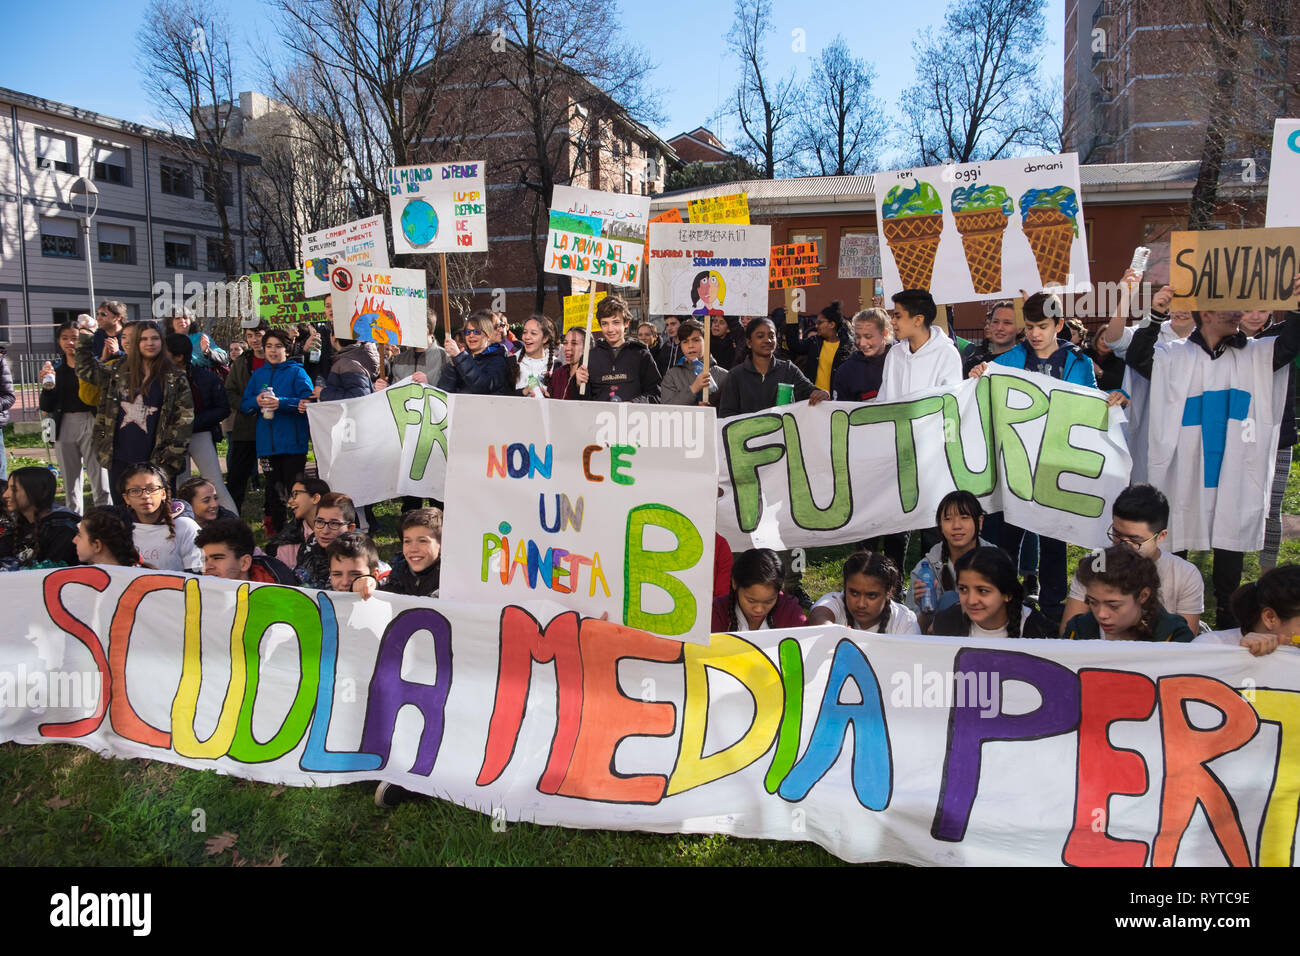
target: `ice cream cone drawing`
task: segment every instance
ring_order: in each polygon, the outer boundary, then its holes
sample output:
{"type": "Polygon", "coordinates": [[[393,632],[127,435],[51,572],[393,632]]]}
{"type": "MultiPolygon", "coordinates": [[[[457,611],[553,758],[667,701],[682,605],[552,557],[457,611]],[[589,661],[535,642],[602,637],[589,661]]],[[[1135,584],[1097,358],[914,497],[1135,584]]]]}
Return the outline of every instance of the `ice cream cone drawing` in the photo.
{"type": "Polygon", "coordinates": [[[1075,191],[1063,185],[1055,188],[1027,190],[1019,199],[1023,230],[1033,252],[1042,285],[1046,287],[1066,285],[1069,276],[1071,252],[1074,239],[1078,234],[1078,205],[1075,191]]]}
{"type": "Polygon", "coordinates": [[[887,192],[882,211],[882,226],[887,245],[893,256],[903,288],[926,290],[930,288],[934,264],[943,227],[942,205],[939,195],[929,183],[918,180],[911,186],[897,185],[887,192]]]}
{"type": "Polygon", "coordinates": [[[989,184],[955,188],[952,194],[951,206],[957,228],[962,237],[963,247],[974,290],[978,294],[990,294],[998,292],[1002,287],[1002,254],[1004,234],[1014,207],[1004,187],[989,184]]]}

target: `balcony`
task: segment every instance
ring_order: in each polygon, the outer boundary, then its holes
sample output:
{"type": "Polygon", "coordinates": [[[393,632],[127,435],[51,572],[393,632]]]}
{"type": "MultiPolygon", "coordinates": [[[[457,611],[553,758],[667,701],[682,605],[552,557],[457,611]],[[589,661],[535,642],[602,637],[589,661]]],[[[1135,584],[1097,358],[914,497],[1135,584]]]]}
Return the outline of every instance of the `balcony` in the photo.
{"type": "Polygon", "coordinates": [[[1113,19],[1114,12],[1112,0],[1100,0],[1092,16],[1092,25],[1094,29],[1102,24],[1102,21],[1109,21],[1113,19]]]}

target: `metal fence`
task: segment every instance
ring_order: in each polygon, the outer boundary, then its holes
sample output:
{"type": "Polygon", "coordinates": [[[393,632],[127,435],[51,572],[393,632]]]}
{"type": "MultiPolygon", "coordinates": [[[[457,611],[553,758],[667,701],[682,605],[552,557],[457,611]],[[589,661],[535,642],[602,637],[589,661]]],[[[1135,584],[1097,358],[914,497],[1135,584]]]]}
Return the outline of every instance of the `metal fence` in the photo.
{"type": "Polygon", "coordinates": [[[40,369],[46,361],[57,363],[62,357],[62,353],[55,351],[20,351],[12,349],[4,359],[8,364],[13,378],[15,394],[15,402],[10,411],[10,422],[21,422],[38,421],[40,417],[38,401],[41,388],[40,369]]]}

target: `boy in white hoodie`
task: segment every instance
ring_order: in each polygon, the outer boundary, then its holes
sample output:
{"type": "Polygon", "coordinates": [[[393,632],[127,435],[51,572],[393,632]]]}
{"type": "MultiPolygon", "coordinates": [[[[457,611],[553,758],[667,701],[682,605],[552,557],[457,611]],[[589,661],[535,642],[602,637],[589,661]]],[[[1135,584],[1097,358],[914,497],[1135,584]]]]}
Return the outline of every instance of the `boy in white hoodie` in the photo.
{"type": "Polygon", "coordinates": [[[881,384],[877,397],[877,401],[895,401],[921,390],[944,386],[954,386],[962,381],[962,363],[959,351],[942,329],[933,327],[938,310],[931,293],[921,290],[905,290],[892,296],[893,306],[890,315],[897,342],[886,354],[881,384]]]}

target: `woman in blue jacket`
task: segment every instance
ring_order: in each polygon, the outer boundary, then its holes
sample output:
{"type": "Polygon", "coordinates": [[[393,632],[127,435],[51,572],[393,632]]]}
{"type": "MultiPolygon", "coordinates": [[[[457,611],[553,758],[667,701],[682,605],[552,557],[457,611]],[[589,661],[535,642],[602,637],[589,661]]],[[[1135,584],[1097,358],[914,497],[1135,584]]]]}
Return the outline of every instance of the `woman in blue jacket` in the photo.
{"type": "Polygon", "coordinates": [[[280,490],[277,506],[270,515],[275,532],[279,533],[285,522],[283,502],[292,483],[304,470],[310,432],[304,411],[313,395],[313,386],[301,363],[287,361],[291,344],[287,335],[280,328],[273,328],[264,335],[265,364],[253,371],[243,395],[240,411],[246,414],[260,413],[256,423],[256,451],[259,458],[267,460],[270,465],[268,480],[280,490]]]}
{"type": "Polygon", "coordinates": [[[451,393],[498,394],[514,394],[514,385],[518,376],[517,365],[513,357],[507,355],[502,345],[491,341],[495,328],[492,313],[479,310],[466,319],[463,329],[466,345],[463,351],[449,335],[445,342],[445,349],[449,361],[443,368],[436,387],[451,393]]]}

